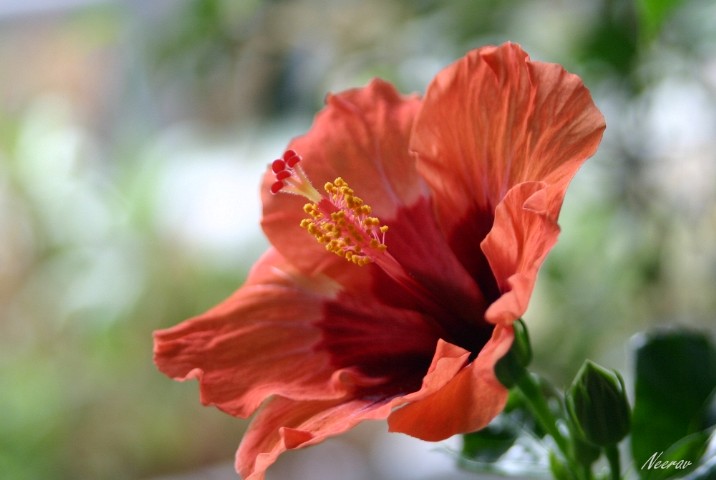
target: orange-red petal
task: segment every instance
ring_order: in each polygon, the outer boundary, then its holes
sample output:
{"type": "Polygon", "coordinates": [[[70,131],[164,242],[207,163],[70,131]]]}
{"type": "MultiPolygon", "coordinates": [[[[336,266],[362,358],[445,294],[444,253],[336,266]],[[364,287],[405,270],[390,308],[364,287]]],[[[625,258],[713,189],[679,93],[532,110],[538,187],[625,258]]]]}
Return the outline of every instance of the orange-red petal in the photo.
{"type": "Polygon", "coordinates": [[[390,412],[391,406],[388,402],[377,403],[363,399],[349,399],[333,401],[310,401],[300,402],[277,397],[264,406],[253,420],[237,452],[236,459],[236,468],[244,480],[263,480],[267,468],[274,463],[280,454],[288,450],[305,447],[321,442],[327,438],[345,432],[364,420],[385,418],[390,412]]]}
{"type": "Polygon", "coordinates": [[[353,373],[346,371],[337,371],[330,365],[328,353],[315,348],[321,339],[321,331],[314,325],[322,316],[322,304],[335,293],[336,287],[331,280],[316,278],[307,281],[291,268],[275,250],[269,250],[254,266],[244,286],[228,299],[206,313],[168,329],[155,332],[154,360],[163,373],[178,380],[199,378],[202,403],[214,405],[230,414],[247,417],[270,395],[280,394],[294,398],[335,398],[343,395],[353,380],[346,378],[353,373]]]}
{"type": "MultiPolygon", "coordinates": [[[[425,378],[422,390],[403,398],[411,402],[392,413],[388,418],[390,430],[404,433],[429,441],[439,441],[456,434],[466,433],[483,428],[497,415],[502,411],[507,399],[507,389],[495,378],[494,365],[510,348],[513,338],[512,326],[498,326],[494,329],[492,337],[470,364],[454,372],[446,371],[437,379],[432,371],[425,378]],[[434,388],[436,383],[440,388],[434,388]]],[[[459,347],[443,345],[443,352],[455,352],[459,347]]],[[[436,361],[441,361],[441,348],[436,353],[436,361]]]]}
{"type": "Polygon", "coordinates": [[[492,338],[474,361],[466,366],[470,352],[440,340],[431,365],[419,390],[404,396],[391,399],[356,398],[348,396],[342,399],[322,401],[295,401],[280,397],[274,398],[263,407],[252,422],[240,445],[236,459],[237,470],[245,480],[263,480],[265,470],[285,451],[317,444],[329,437],[343,433],[363,421],[388,418],[391,429],[429,440],[442,440],[454,434],[468,432],[485,426],[504,407],[507,391],[496,379],[492,370],[495,362],[509,349],[512,339],[512,327],[497,327],[492,338]]]}
{"type": "Polygon", "coordinates": [[[498,47],[486,47],[473,51],[438,74],[429,87],[414,127],[411,147],[417,154],[417,166],[430,186],[437,216],[453,251],[472,275],[490,301],[498,300],[489,308],[487,316],[491,322],[511,322],[524,312],[536,278],[537,269],[556,239],[558,229],[556,223],[568,183],[582,163],[595,152],[605,127],[604,119],[581,80],[558,65],[531,61],[519,46],[508,43],[498,47]],[[541,182],[540,193],[536,193],[535,187],[518,187],[527,182],[541,182]]]}
{"type": "Polygon", "coordinates": [[[560,229],[550,211],[549,185],[539,182],[529,182],[514,186],[496,208],[494,226],[481,245],[502,294],[488,309],[485,316],[487,320],[493,323],[510,323],[524,314],[536,280],[539,268],[546,256],[557,240],[560,229]]]}
{"type": "Polygon", "coordinates": [[[421,111],[416,121],[411,147],[418,155],[418,168],[432,189],[438,215],[449,237],[473,212],[492,211],[513,186],[526,181],[542,181],[561,187],[551,199],[550,212],[557,216],[567,184],[583,161],[595,152],[605,127],[604,120],[578,76],[566,72],[560,65],[529,61],[527,54],[517,45],[508,43],[498,47],[487,47],[475,50],[439,73],[428,88],[421,111]]]}
{"type": "MultiPolygon", "coordinates": [[[[324,183],[341,176],[361,198],[372,207],[374,215],[381,219],[393,217],[400,206],[411,204],[421,196],[427,195],[427,188],[417,171],[408,150],[409,137],[420,102],[416,96],[402,96],[387,82],[375,79],[367,86],[327,96],[325,108],[317,115],[309,132],[291,142],[289,146],[303,157],[303,167],[318,189],[322,190],[324,183]]],[[[286,258],[290,258],[298,268],[307,273],[330,270],[330,265],[345,261],[334,255],[326,255],[325,249],[299,227],[300,220],[305,217],[303,207],[307,200],[298,196],[282,194],[274,195],[270,194],[270,185],[275,181],[272,172],[267,172],[262,185],[263,217],[262,226],[269,240],[286,258]]]]}

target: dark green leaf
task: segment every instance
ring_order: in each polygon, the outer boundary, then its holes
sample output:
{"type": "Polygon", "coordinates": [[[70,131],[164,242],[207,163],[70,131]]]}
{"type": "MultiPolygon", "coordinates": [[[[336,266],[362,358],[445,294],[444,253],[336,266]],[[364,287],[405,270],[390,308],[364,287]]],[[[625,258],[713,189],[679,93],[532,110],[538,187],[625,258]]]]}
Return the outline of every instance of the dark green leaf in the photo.
{"type": "Polygon", "coordinates": [[[709,419],[708,413],[711,392],[716,384],[716,352],[711,342],[705,335],[695,332],[675,330],[640,336],[636,339],[635,399],[632,420],[631,447],[635,465],[642,466],[652,455],[667,451],[676,442],[690,434],[704,430],[712,425],[713,419],[709,419]]]}
{"type": "Polygon", "coordinates": [[[688,436],[682,439],[660,455],[656,452],[643,464],[639,465],[642,478],[646,480],[662,480],[672,478],[679,478],[695,469],[698,465],[698,463],[705,451],[710,438],[710,433],[706,431],[702,431],[688,436]]]}
{"type": "Polygon", "coordinates": [[[712,480],[716,479],[716,457],[713,457],[707,461],[696,470],[686,477],[685,476],[685,480],[712,480]]]}
{"type": "Polygon", "coordinates": [[[522,405],[518,396],[511,394],[504,412],[499,415],[486,427],[481,430],[463,435],[462,456],[471,460],[479,461],[492,462],[496,460],[512,446],[519,436],[526,433],[530,434],[533,421],[522,405]]]}
{"type": "Polygon", "coordinates": [[[469,459],[490,462],[495,461],[507,451],[514,443],[517,437],[514,431],[498,423],[494,423],[479,431],[463,435],[463,443],[462,454],[469,459]]]}
{"type": "Polygon", "coordinates": [[[466,470],[478,473],[489,473],[501,475],[514,474],[515,469],[523,468],[525,472],[544,476],[547,472],[536,467],[540,462],[544,453],[542,449],[533,452],[528,446],[535,444],[534,439],[541,435],[531,414],[527,411],[522,398],[512,391],[504,412],[497,417],[485,428],[479,431],[463,435],[463,445],[459,460],[460,467],[466,470]],[[520,442],[522,455],[518,458],[511,454],[508,459],[504,455],[516,442],[520,442]]]}

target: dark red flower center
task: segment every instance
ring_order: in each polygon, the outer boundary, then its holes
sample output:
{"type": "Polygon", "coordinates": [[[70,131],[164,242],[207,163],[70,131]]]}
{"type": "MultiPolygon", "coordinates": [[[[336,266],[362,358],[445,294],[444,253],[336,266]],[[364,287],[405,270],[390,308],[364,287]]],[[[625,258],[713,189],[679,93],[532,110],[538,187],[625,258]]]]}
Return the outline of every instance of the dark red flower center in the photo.
{"type": "MultiPolygon", "coordinates": [[[[303,210],[310,216],[300,224],[330,251],[361,267],[370,268],[370,292],[342,291],[335,300],[326,303],[322,320],[317,325],[324,334],[318,348],[330,351],[333,364],[336,368],[356,368],[366,375],[381,382],[363,388],[361,395],[384,399],[415,391],[420,387],[440,338],[471,351],[473,359],[489,339],[493,328],[483,319],[487,298],[475,298],[453,284],[447,272],[424,274],[409,267],[426,262],[425,252],[409,246],[418,234],[424,244],[429,244],[438,229],[433,223],[432,210],[428,200],[421,201],[410,207],[400,207],[390,228],[398,247],[395,252],[389,251],[386,238],[387,227],[371,214],[371,210],[341,178],[325,184],[325,195],[315,189],[300,164],[302,158],[290,149],[271,165],[276,179],[271,188],[272,193],[289,193],[303,196],[309,200],[303,210]]],[[[496,292],[494,279],[481,251],[465,252],[472,259],[467,269],[479,271],[478,291],[487,291],[491,298],[496,292]]],[[[474,249],[475,238],[484,238],[492,222],[491,215],[480,223],[471,240],[474,249]]],[[[449,253],[432,251],[430,255],[453,255],[452,246],[443,238],[441,246],[449,253]]],[[[458,242],[454,247],[465,247],[458,242]]]]}

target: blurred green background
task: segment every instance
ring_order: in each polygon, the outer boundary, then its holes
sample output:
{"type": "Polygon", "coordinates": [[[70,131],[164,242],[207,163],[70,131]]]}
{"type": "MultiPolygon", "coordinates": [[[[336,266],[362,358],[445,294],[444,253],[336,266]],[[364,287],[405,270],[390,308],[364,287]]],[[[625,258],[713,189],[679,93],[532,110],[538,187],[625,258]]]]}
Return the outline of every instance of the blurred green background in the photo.
{"type": "MultiPolygon", "coordinates": [[[[326,92],[362,85],[376,75],[392,81],[404,92],[422,91],[436,72],[474,47],[511,40],[522,44],[534,59],[560,63],[583,78],[606,117],[608,128],[599,153],[580,171],[568,194],[561,220],[563,235],[543,269],[526,319],[535,343],[535,368],[560,385],[569,380],[586,356],[616,369],[628,368],[627,343],[633,333],[660,325],[685,325],[714,331],[716,292],[716,4],[708,0],[294,0],[31,0],[6,0],[0,3],[0,479],[233,478],[231,462],[245,423],[199,404],[196,383],[174,383],[153,369],[151,332],[201,312],[231,294],[266,244],[259,229],[258,182],[265,165],[281,152],[290,138],[306,131],[326,92]]],[[[470,478],[431,467],[415,468],[415,444],[404,451],[383,439],[385,426],[378,424],[280,462],[268,478],[333,478],[323,463],[342,469],[344,479],[470,478]]]]}

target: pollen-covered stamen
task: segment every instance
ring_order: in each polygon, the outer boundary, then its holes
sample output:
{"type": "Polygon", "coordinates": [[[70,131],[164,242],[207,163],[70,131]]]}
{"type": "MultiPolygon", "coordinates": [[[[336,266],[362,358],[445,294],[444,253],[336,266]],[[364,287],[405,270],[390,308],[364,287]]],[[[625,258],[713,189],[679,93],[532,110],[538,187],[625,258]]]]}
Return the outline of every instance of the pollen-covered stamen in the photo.
{"type": "Polygon", "coordinates": [[[272,194],[283,193],[289,193],[303,196],[314,202],[319,202],[322,197],[319,191],[315,189],[308,178],[300,165],[301,157],[292,150],[287,150],[283,155],[281,159],[274,160],[270,166],[275,176],[275,182],[271,185],[270,190],[272,194]]]}
{"type": "Polygon", "coordinates": [[[303,196],[311,201],[304,206],[304,211],[310,216],[299,224],[310,233],[330,251],[357,265],[362,266],[375,261],[385,270],[400,270],[395,261],[386,251],[385,237],[388,227],[380,224],[379,219],[371,215],[372,211],[341,177],[324,185],[325,195],[315,189],[300,165],[301,157],[292,150],[287,150],[281,158],[272,162],[271,169],[276,179],[270,188],[272,194],[289,193],[303,196]]]}
{"type": "Polygon", "coordinates": [[[435,299],[433,294],[415,279],[389,252],[384,239],[389,228],[381,224],[380,220],[372,215],[372,208],[355,193],[341,177],[324,185],[325,194],[321,194],[314,188],[300,165],[301,157],[291,150],[287,150],[282,157],[270,164],[276,180],[271,186],[272,193],[289,193],[303,196],[310,200],[303,208],[309,217],[301,221],[300,225],[305,229],[330,251],[359,266],[373,263],[413,295],[427,310],[440,308],[440,299],[435,299]]]}
{"type": "Polygon", "coordinates": [[[362,201],[340,176],[333,182],[326,183],[324,188],[327,196],[322,198],[320,202],[309,203],[304,206],[304,211],[311,217],[301,221],[301,226],[314,236],[327,250],[336,254],[357,265],[362,266],[374,261],[386,251],[385,237],[388,227],[380,224],[379,218],[371,216],[371,207],[362,201]]]}

